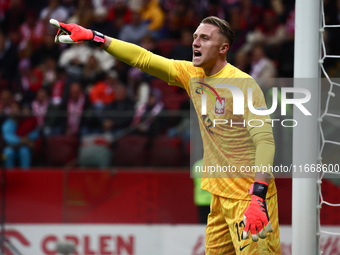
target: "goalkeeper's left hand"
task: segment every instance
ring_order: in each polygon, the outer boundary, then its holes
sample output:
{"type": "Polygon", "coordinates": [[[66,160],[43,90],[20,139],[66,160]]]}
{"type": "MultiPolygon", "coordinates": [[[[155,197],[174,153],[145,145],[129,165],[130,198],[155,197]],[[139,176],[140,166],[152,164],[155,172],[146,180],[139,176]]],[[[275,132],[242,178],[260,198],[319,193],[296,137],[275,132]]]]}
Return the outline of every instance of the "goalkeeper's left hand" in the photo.
{"type": "Polygon", "coordinates": [[[243,234],[242,235],[243,239],[247,239],[249,236],[249,232],[251,232],[253,242],[257,242],[259,236],[262,240],[267,237],[266,231],[270,232],[274,231],[270,222],[267,208],[266,199],[266,195],[268,188],[268,184],[264,182],[255,181],[253,185],[253,189],[251,193],[252,195],[250,204],[244,213],[244,222],[245,226],[243,230],[243,234]],[[266,230],[264,230],[264,225],[266,230]]]}
{"type": "Polygon", "coordinates": [[[104,44],[105,40],[105,36],[102,34],[96,31],[88,29],[73,23],[69,24],[66,24],[58,21],[54,19],[50,19],[50,23],[59,29],[58,30],[56,37],[55,35],[55,43],[59,43],[59,42],[68,44],[88,42],[95,46],[99,47],[104,44]]]}

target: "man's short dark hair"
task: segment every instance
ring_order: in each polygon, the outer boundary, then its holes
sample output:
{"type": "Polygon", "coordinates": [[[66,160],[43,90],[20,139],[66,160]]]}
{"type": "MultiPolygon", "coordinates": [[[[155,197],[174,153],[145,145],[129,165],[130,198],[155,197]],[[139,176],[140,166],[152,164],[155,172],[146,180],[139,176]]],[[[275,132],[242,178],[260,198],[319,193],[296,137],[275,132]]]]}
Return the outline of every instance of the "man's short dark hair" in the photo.
{"type": "Polygon", "coordinates": [[[210,24],[215,26],[219,28],[221,34],[225,36],[227,38],[229,45],[230,46],[231,46],[234,40],[235,35],[233,30],[228,22],[215,16],[211,16],[204,18],[201,22],[201,23],[206,24],[210,24]]]}

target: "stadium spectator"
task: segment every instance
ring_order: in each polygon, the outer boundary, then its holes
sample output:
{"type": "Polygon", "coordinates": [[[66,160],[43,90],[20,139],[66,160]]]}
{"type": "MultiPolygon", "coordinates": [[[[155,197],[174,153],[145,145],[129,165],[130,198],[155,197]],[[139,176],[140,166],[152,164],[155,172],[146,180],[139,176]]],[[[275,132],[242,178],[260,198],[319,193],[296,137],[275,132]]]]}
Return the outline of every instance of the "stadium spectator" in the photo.
{"type": "Polygon", "coordinates": [[[253,48],[252,53],[252,59],[251,66],[250,75],[255,78],[272,78],[276,77],[277,73],[277,71],[275,66],[273,62],[267,57],[265,53],[264,48],[262,45],[257,45],[253,48]]]}
{"type": "Polygon", "coordinates": [[[13,95],[10,90],[6,89],[2,91],[1,90],[0,99],[0,124],[4,123],[3,122],[11,112],[11,105],[16,102],[15,101],[13,95]]]}
{"type": "MultiPolygon", "coordinates": [[[[167,136],[172,137],[179,137],[182,139],[183,149],[183,153],[190,153],[189,149],[190,147],[190,116],[186,116],[180,117],[174,120],[178,122],[172,127],[170,127],[167,131],[167,136]]],[[[190,101],[186,100],[181,103],[180,108],[181,111],[185,111],[189,112],[190,110],[190,101]]]]}
{"type": "Polygon", "coordinates": [[[285,26],[277,21],[277,17],[274,11],[270,9],[265,11],[263,15],[263,22],[259,24],[256,28],[254,32],[248,33],[247,38],[247,42],[244,49],[248,50],[256,44],[260,43],[264,44],[267,49],[267,51],[271,51],[271,54],[275,55],[275,49],[279,49],[277,47],[281,45],[286,39],[286,33],[285,26]]]}
{"type": "Polygon", "coordinates": [[[77,9],[76,7],[72,15],[68,18],[68,22],[71,23],[76,23],[84,27],[89,27],[92,21],[93,17],[93,10],[92,6],[91,1],[85,0],[79,0],[78,2],[77,9]]]}
{"type": "Polygon", "coordinates": [[[148,34],[148,25],[145,23],[141,21],[141,18],[140,13],[133,11],[132,16],[131,23],[127,24],[124,25],[121,30],[118,37],[122,40],[133,43],[138,44],[139,44],[142,38],[148,34]]]}
{"type": "Polygon", "coordinates": [[[49,0],[48,2],[48,6],[42,9],[42,10],[40,13],[40,18],[44,23],[47,22],[48,22],[48,20],[52,18],[55,19],[65,22],[69,16],[68,10],[63,6],[61,5],[60,0],[49,0]]]}
{"type": "Polygon", "coordinates": [[[1,114],[3,114],[8,115],[10,112],[11,106],[15,101],[13,96],[11,92],[11,91],[6,89],[6,90],[1,91],[0,102],[0,110],[1,114]]]}
{"type": "Polygon", "coordinates": [[[65,93],[64,88],[66,84],[67,76],[65,70],[62,68],[57,68],[57,77],[56,81],[52,86],[50,91],[50,95],[51,99],[50,98],[51,105],[60,105],[64,96],[65,93]]]}
{"type": "Polygon", "coordinates": [[[240,50],[236,53],[235,57],[235,61],[234,65],[239,69],[249,74],[250,68],[249,58],[247,52],[243,51],[244,50],[240,50]]]}
{"type": "Polygon", "coordinates": [[[20,25],[24,22],[25,18],[25,7],[26,7],[23,0],[11,0],[8,8],[6,11],[5,16],[1,23],[1,31],[6,34],[9,34],[10,32],[19,31],[20,25]]]}
{"type": "Polygon", "coordinates": [[[32,103],[32,112],[35,117],[36,117],[37,121],[37,127],[40,131],[43,128],[44,124],[45,115],[46,115],[49,103],[49,97],[47,92],[46,89],[42,88],[41,88],[37,91],[36,98],[32,103]]]}
{"type": "Polygon", "coordinates": [[[107,8],[109,9],[108,17],[106,18],[110,21],[120,20],[121,23],[126,24],[130,23],[132,20],[132,12],[127,4],[128,1],[124,0],[115,0],[113,5],[111,8],[107,8]]]}
{"type": "Polygon", "coordinates": [[[17,73],[17,69],[19,61],[18,50],[18,35],[14,32],[12,33],[11,33],[9,37],[6,37],[6,35],[2,33],[0,33],[0,77],[2,78],[2,82],[5,83],[8,88],[11,86],[15,79],[17,73]]]}
{"type": "Polygon", "coordinates": [[[238,8],[232,8],[229,12],[229,16],[230,24],[233,28],[235,33],[235,37],[234,42],[228,55],[228,61],[232,63],[235,61],[236,56],[236,52],[240,50],[246,41],[246,37],[249,31],[251,31],[250,28],[244,26],[241,14],[242,10],[238,8]]]}
{"type": "Polygon", "coordinates": [[[89,94],[90,100],[95,109],[99,111],[103,110],[103,108],[107,105],[111,103],[115,100],[115,92],[116,88],[119,83],[119,79],[118,74],[115,70],[111,70],[106,76],[106,78],[107,79],[98,81],[91,89],[89,94]]]}
{"type": "Polygon", "coordinates": [[[37,90],[42,87],[44,78],[44,74],[40,68],[39,67],[31,68],[31,65],[30,60],[25,58],[20,61],[19,68],[19,72],[18,83],[19,87],[17,87],[17,96],[23,96],[21,97],[20,97],[23,104],[29,104],[34,100],[37,90]]]}
{"type": "Polygon", "coordinates": [[[63,116],[60,115],[62,111],[63,93],[65,86],[65,78],[60,75],[62,72],[61,70],[59,73],[59,79],[53,84],[51,92],[51,97],[50,101],[48,105],[47,112],[45,116],[43,129],[43,133],[45,136],[56,135],[62,134],[62,128],[60,125],[60,120],[61,122],[63,116]]]}
{"type": "Polygon", "coordinates": [[[261,88],[265,94],[274,84],[273,85],[273,80],[270,78],[275,78],[277,75],[277,69],[273,62],[265,55],[264,49],[262,45],[257,45],[253,48],[252,55],[252,59],[251,64],[250,75],[254,78],[260,80],[259,84],[261,88]]]}
{"type": "Polygon", "coordinates": [[[42,22],[38,20],[36,12],[33,10],[31,10],[27,12],[25,21],[20,27],[21,41],[19,46],[20,50],[25,50],[29,52],[29,56],[31,53],[31,51],[39,47],[43,40],[44,36],[44,26],[42,22]]]}
{"type": "Polygon", "coordinates": [[[100,29],[106,33],[109,34],[115,34],[112,24],[113,23],[107,20],[108,11],[106,8],[102,7],[99,7],[93,11],[93,18],[91,23],[89,27],[94,30],[96,30],[100,29]]]}
{"type": "Polygon", "coordinates": [[[241,28],[250,31],[254,30],[258,24],[260,24],[261,19],[263,14],[263,9],[260,5],[255,5],[252,0],[242,0],[241,3],[240,14],[239,12],[240,18],[240,24],[241,28]]]}
{"type": "Polygon", "coordinates": [[[295,8],[293,8],[289,13],[285,24],[287,37],[288,37],[288,40],[290,40],[294,39],[295,29],[295,8]]]}
{"type": "Polygon", "coordinates": [[[104,110],[103,116],[103,120],[102,125],[104,133],[110,133],[114,135],[120,135],[122,131],[130,125],[132,120],[132,115],[134,108],[134,104],[131,99],[127,97],[127,92],[125,86],[120,84],[116,86],[115,100],[111,103],[106,106],[104,110]],[[119,114],[118,116],[114,114],[119,114]]]}
{"type": "Polygon", "coordinates": [[[11,0],[2,0],[4,1],[0,1],[0,23],[5,19],[5,15],[10,6],[11,0]]]}
{"type": "Polygon", "coordinates": [[[72,79],[79,80],[82,78],[83,67],[88,61],[91,55],[95,56],[97,59],[101,69],[105,71],[109,71],[115,64],[115,59],[114,59],[98,49],[94,49],[84,44],[74,44],[69,48],[64,50],[61,55],[59,59],[58,64],[60,67],[65,68],[66,72],[72,79]]]}
{"type": "Polygon", "coordinates": [[[81,44],[75,44],[69,48],[63,51],[59,59],[58,65],[63,68],[64,68],[66,72],[70,79],[75,80],[80,80],[82,76],[82,73],[84,62],[85,64],[89,57],[92,53],[92,49],[89,46],[81,44]]]}
{"type": "MultiPolygon", "coordinates": [[[[165,16],[163,11],[159,5],[158,1],[156,0],[143,0],[142,3],[142,8],[140,9],[141,17],[143,21],[148,23],[148,27],[150,31],[154,31],[154,32],[158,31],[163,28],[165,20],[165,16]]],[[[156,33],[153,34],[156,35],[156,33]]]]}
{"type": "Polygon", "coordinates": [[[150,84],[146,81],[145,77],[145,73],[140,70],[141,69],[135,68],[134,67],[129,69],[128,76],[128,95],[135,103],[136,112],[138,112],[140,108],[145,107],[148,101],[150,93],[150,84]]]}
{"type": "Polygon", "coordinates": [[[290,11],[294,9],[295,7],[295,1],[293,0],[276,0],[270,2],[271,7],[275,12],[277,16],[279,22],[283,23],[283,25],[286,21],[289,15],[290,11]]]}
{"type": "Polygon", "coordinates": [[[130,9],[130,10],[134,11],[138,11],[142,8],[143,2],[143,0],[129,0],[128,2],[128,6],[130,9]]]}
{"type": "MultiPolygon", "coordinates": [[[[18,136],[23,137],[27,136],[32,132],[38,133],[37,125],[38,125],[37,119],[34,115],[33,117],[31,107],[30,105],[23,105],[21,111],[21,115],[19,119],[18,127],[16,133],[18,136]]],[[[34,146],[33,144],[32,148],[34,146]]]]}
{"type": "Polygon", "coordinates": [[[81,136],[101,133],[102,129],[102,121],[103,111],[106,106],[114,101],[115,95],[116,85],[120,83],[117,80],[117,73],[113,70],[107,73],[103,73],[96,78],[101,77],[94,85],[88,84],[83,84],[84,91],[88,94],[89,98],[89,105],[85,112],[85,116],[82,117],[80,134],[81,136]]]}
{"type": "Polygon", "coordinates": [[[192,35],[192,31],[191,31],[187,29],[183,29],[181,32],[181,39],[180,43],[175,46],[170,52],[169,54],[169,58],[174,59],[191,61],[193,53],[192,50],[192,40],[193,42],[192,35]]]}
{"type": "Polygon", "coordinates": [[[2,134],[5,141],[6,145],[3,152],[5,157],[5,168],[12,168],[15,166],[15,162],[18,157],[19,161],[20,168],[26,169],[31,166],[31,158],[32,150],[34,146],[34,140],[38,139],[39,133],[36,127],[36,119],[29,116],[30,112],[26,111],[21,112],[19,104],[13,103],[11,106],[11,114],[9,118],[2,124],[2,134]],[[21,116],[22,112],[24,114],[26,112],[26,116],[21,116]]]}
{"type": "MultiPolygon", "coordinates": [[[[206,16],[214,16],[218,17],[222,19],[225,19],[225,12],[223,8],[220,8],[219,1],[220,0],[209,0],[207,5],[206,12],[206,16]]],[[[236,1],[231,1],[234,2],[236,1]]]]}
{"type": "Polygon", "coordinates": [[[288,14],[288,16],[285,25],[287,37],[277,55],[277,59],[279,76],[282,77],[293,77],[294,65],[294,48],[295,26],[295,9],[293,8],[288,14]]]}
{"type": "Polygon", "coordinates": [[[160,54],[160,50],[158,46],[158,42],[155,38],[150,35],[147,35],[143,37],[140,43],[140,46],[155,54],[160,54]]]}
{"type": "Polygon", "coordinates": [[[88,100],[82,89],[80,83],[76,82],[72,83],[69,89],[69,97],[67,101],[67,105],[65,105],[67,110],[67,119],[65,125],[65,134],[68,135],[78,135],[81,127],[82,114],[89,106],[90,105],[88,100]]]}
{"type": "Polygon", "coordinates": [[[158,116],[164,109],[164,105],[162,101],[162,94],[160,90],[153,88],[150,92],[149,99],[147,103],[144,107],[140,107],[136,113],[133,120],[132,125],[136,127],[137,132],[135,133],[146,135],[151,138],[155,137],[161,133],[162,128],[166,122],[158,116]]]}
{"type": "Polygon", "coordinates": [[[88,89],[91,88],[98,79],[99,77],[103,75],[103,71],[101,67],[98,62],[98,59],[94,56],[96,55],[90,55],[87,62],[86,62],[82,72],[83,72],[82,76],[82,80],[84,84],[86,90],[90,90],[88,89]]]}
{"type": "Polygon", "coordinates": [[[43,63],[44,62],[46,58],[52,58],[55,60],[53,61],[58,61],[60,56],[61,52],[60,48],[54,42],[54,35],[50,34],[44,34],[43,41],[39,47],[33,50],[32,54],[31,54],[30,58],[32,65],[33,66],[37,66],[43,63]]]}
{"type": "Polygon", "coordinates": [[[168,10],[166,18],[166,27],[167,37],[171,38],[178,39],[181,37],[181,31],[184,29],[190,29],[197,26],[199,24],[199,20],[195,12],[194,13],[194,8],[192,8],[192,3],[189,2],[191,1],[186,1],[180,0],[182,1],[177,1],[172,7],[168,6],[168,10]]]}
{"type": "Polygon", "coordinates": [[[47,88],[51,88],[57,78],[57,74],[56,63],[55,59],[48,56],[40,67],[41,72],[42,70],[43,76],[43,82],[42,86],[46,87],[47,88]]]}
{"type": "Polygon", "coordinates": [[[78,82],[74,82],[69,86],[69,90],[67,99],[62,101],[62,103],[58,105],[54,105],[50,103],[47,114],[44,128],[44,132],[46,136],[55,135],[59,135],[63,134],[71,136],[76,136],[80,134],[80,131],[84,124],[83,117],[83,112],[90,108],[90,103],[84,92],[83,92],[81,84],[78,82]]]}

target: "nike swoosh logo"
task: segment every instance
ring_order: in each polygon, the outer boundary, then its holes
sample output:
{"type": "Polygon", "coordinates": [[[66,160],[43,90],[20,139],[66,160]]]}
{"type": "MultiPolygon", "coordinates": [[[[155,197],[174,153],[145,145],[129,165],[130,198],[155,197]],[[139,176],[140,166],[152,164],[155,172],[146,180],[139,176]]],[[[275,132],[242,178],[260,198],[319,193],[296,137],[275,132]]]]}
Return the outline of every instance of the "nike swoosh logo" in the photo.
{"type": "Polygon", "coordinates": [[[251,244],[247,244],[249,245],[245,245],[244,247],[240,247],[240,251],[241,251],[245,248],[251,244]]]}

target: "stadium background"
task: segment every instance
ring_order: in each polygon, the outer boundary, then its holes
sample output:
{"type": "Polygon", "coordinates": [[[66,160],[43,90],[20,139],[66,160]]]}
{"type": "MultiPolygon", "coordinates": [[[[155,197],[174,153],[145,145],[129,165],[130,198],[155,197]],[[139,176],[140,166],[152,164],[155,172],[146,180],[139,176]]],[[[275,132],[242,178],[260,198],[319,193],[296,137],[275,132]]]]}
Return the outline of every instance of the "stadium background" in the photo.
{"type": "MultiPolygon", "coordinates": [[[[142,0],[59,0],[42,1],[34,0],[0,0],[0,121],[2,126],[13,114],[13,105],[20,106],[20,123],[16,135],[24,137],[28,131],[36,130],[40,135],[33,142],[31,160],[28,168],[21,168],[17,159],[14,168],[2,167],[2,176],[6,175],[6,182],[2,181],[2,202],[6,197],[5,224],[105,224],[197,224],[199,220],[196,206],[193,201],[193,183],[189,173],[190,149],[189,99],[184,90],[168,86],[162,81],[128,66],[105,53],[88,45],[57,45],[53,43],[56,30],[47,22],[51,18],[66,22],[74,22],[105,34],[138,44],[155,53],[174,59],[191,60],[192,34],[202,18],[212,15],[227,19],[235,30],[235,41],[228,54],[228,62],[258,78],[293,77],[294,41],[294,1],[270,0],[181,1],[177,0],[152,1],[142,0]]],[[[291,179],[277,179],[280,225],[291,225],[291,179]]],[[[291,129],[277,127],[274,131],[277,144],[275,164],[291,164],[291,129]]],[[[339,24],[340,5],[335,1],[325,1],[326,21],[331,24],[339,24]]],[[[339,34],[335,28],[326,33],[326,43],[330,54],[339,55],[339,34]]],[[[321,215],[321,224],[334,226],[339,224],[336,208],[325,207],[321,215]]],[[[335,203],[339,188],[334,180],[325,180],[324,198],[335,203]]],[[[338,76],[339,63],[335,58],[324,63],[331,76],[338,76]]],[[[270,86],[262,86],[264,93],[269,99],[271,94],[270,86]]],[[[0,145],[2,152],[6,146],[3,130],[0,145]]]]}

